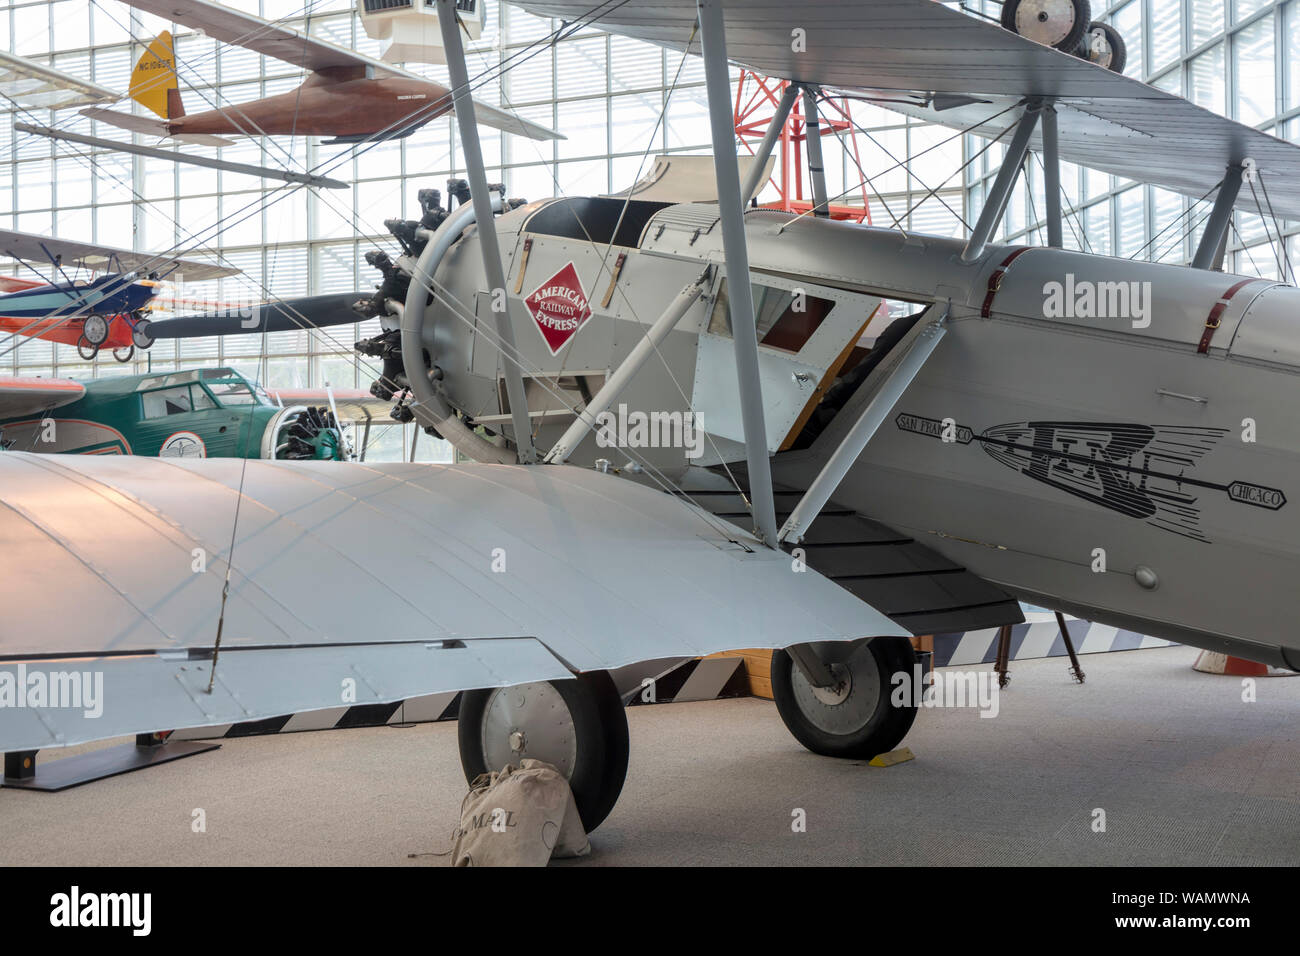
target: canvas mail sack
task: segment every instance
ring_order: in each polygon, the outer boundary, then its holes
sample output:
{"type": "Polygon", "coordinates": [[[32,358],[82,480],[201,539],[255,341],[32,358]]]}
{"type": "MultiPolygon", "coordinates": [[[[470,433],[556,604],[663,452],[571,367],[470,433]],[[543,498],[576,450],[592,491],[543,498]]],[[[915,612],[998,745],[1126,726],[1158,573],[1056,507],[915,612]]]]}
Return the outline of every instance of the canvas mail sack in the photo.
{"type": "Polygon", "coordinates": [[[542,761],[524,758],[518,768],[508,764],[502,771],[483,774],[475,779],[462,805],[461,821],[456,831],[452,854],[452,866],[545,866],[551,857],[574,857],[588,855],[590,846],[568,782],[554,767],[542,761]]]}

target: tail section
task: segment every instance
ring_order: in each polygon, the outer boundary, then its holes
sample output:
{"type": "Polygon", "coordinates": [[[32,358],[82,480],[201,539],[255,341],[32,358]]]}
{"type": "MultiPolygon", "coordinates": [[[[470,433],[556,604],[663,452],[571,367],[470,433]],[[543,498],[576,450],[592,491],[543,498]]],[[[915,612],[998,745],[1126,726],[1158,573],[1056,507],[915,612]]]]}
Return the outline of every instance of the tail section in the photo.
{"type": "Polygon", "coordinates": [[[168,31],[163,31],[149,44],[132,72],[129,89],[130,98],[166,120],[178,119],[184,116],[184,109],[181,103],[172,34],[168,31]]]}

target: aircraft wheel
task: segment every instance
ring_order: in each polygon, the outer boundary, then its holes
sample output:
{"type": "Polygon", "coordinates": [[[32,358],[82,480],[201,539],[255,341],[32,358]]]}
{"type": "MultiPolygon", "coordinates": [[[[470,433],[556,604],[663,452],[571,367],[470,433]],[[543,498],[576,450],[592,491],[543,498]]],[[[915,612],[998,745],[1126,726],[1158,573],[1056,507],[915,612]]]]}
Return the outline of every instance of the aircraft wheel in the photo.
{"type": "Polygon", "coordinates": [[[78,354],[84,361],[93,361],[97,355],[99,350],[99,346],[91,343],[84,334],[79,337],[76,347],[78,354]]]}
{"type": "Polygon", "coordinates": [[[913,679],[916,656],[906,638],[882,637],[847,643],[826,643],[818,646],[840,684],[830,688],[814,688],[786,650],[774,650],[771,662],[771,682],[775,703],[785,725],[801,744],[816,754],[835,757],[868,759],[895,749],[909,731],[918,710],[912,702],[896,707],[891,701],[893,675],[901,671],[913,679]]]}
{"type": "Polygon", "coordinates": [[[155,341],[148,331],[151,320],[144,318],[139,318],[132,328],[132,340],[134,345],[143,350],[149,349],[155,341]]]}
{"type": "Polygon", "coordinates": [[[1082,39],[1076,55],[1113,72],[1122,74],[1126,66],[1127,51],[1123,38],[1114,27],[1108,24],[1094,21],[1090,24],[1082,39]]]}
{"type": "Polygon", "coordinates": [[[628,732],[624,706],[607,671],[582,673],[574,679],[530,683],[508,687],[466,691],[461,698],[458,721],[459,752],[467,783],[486,771],[499,771],[507,764],[518,765],[522,758],[540,759],[554,766],[568,779],[585,829],[591,833],[613,809],[625,780],[629,750],[628,732]]]}
{"type": "Polygon", "coordinates": [[[83,323],[83,335],[90,344],[99,347],[105,343],[109,334],[109,321],[104,316],[96,315],[91,315],[86,317],[83,323]]]}
{"type": "Polygon", "coordinates": [[[114,359],[120,363],[126,363],[131,361],[135,353],[135,348],[133,344],[125,347],[114,349],[112,353],[114,359]]]}
{"type": "Polygon", "coordinates": [[[1078,49],[1091,20],[1090,0],[1004,0],[1000,20],[1003,27],[1029,39],[1071,53],[1078,49]]]}

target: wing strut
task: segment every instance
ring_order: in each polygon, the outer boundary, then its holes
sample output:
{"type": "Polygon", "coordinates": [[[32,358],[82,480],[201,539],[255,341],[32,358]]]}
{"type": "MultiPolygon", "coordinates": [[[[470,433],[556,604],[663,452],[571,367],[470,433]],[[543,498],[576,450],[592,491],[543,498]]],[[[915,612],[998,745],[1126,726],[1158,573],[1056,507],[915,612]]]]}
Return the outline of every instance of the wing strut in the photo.
{"type": "Polygon", "coordinates": [[[1062,210],[1061,201],[1059,143],[1057,116],[1054,105],[1049,102],[1043,108],[1041,117],[1043,150],[1042,155],[1045,175],[1044,179],[1046,207],[1048,247],[1063,248],[1062,210]]]}
{"type": "Polygon", "coordinates": [[[1198,245],[1192,263],[1192,268],[1209,269],[1213,267],[1232,220],[1233,208],[1243,180],[1245,163],[1228,166],[1206,226],[1198,245]]]}
{"type": "Polygon", "coordinates": [[[754,156],[754,163],[747,176],[741,194],[742,204],[747,206],[761,189],[768,161],[775,143],[788,118],[794,102],[799,93],[798,85],[792,83],[786,86],[770,124],[754,156]]]}
{"type": "Polygon", "coordinates": [[[974,262],[983,254],[986,244],[1000,223],[1007,204],[1018,177],[1043,105],[1041,100],[1035,99],[1026,105],[996,178],[985,201],[967,244],[960,257],[961,261],[968,264],[974,262]]]}
{"type": "Polygon", "coordinates": [[[815,217],[829,218],[825,172],[823,163],[821,135],[816,97],[811,87],[802,86],[803,93],[806,145],[810,178],[812,187],[814,204],[813,208],[815,217]]]}
{"type": "Polygon", "coordinates": [[[449,73],[456,117],[465,155],[469,183],[486,277],[495,298],[499,294],[505,302],[507,311],[494,313],[503,360],[503,369],[518,457],[521,463],[530,464],[536,461],[524,382],[520,366],[520,353],[515,344],[503,265],[495,230],[491,198],[489,194],[461,37],[455,0],[437,0],[437,11],[449,73]]]}
{"type": "MultiPolygon", "coordinates": [[[[777,530],[760,377],[757,333],[744,224],[744,208],[742,204],[723,13],[720,0],[697,0],[702,55],[704,62],[723,243],[728,279],[729,309],[736,360],[752,509],[756,534],[770,547],[777,546],[777,530]]],[[[450,0],[439,0],[441,6],[450,0]]]]}
{"type": "Polygon", "coordinates": [[[652,353],[658,352],[659,347],[703,293],[710,274],[711,267],[678,294],[597,393],[578,414],[576,419],[545,456],[544,463],[564,463],[630,381],[652,353]]]}
{"type": "Polygon", "coordinates": [[[791,513],[782,528],[780,538],[783,543],[798,544],[875,433],[937,347],[946,332],[947,306],[938,317],[922,322],[901,357],[889,372],[791,513]]]}

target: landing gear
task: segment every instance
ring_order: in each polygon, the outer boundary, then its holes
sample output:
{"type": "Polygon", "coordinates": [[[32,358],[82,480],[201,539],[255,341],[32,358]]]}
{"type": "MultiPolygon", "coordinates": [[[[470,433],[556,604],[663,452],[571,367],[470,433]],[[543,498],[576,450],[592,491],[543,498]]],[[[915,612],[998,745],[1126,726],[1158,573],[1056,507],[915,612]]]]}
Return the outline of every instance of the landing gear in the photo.
{"type": "Polygon", "coordinates": [[[1071,53],[1078,49],[1091,20],[1090,0],[1004,0],[1000,20],[1003,27],[1029,39],[1071,53]]]}
{"type": "Polygon", "coordinates": [[[584,673],[571,680],[538,682],[502,688],[467,691],[462,696],[458,719],[459,748],[463,770],[469,783],[481,773],[500,770],[507,764],[518,765],[522,758],[540,759],[555,766],[569,781],[585,829],[591,833],[613,809],[626,777],[629,747],[626,715],[613,681],[606,671],[584,673]]]}
{"type": "Polygon", "coordinates": [[[787,650],[774,650],[771,662],[771,684],[778,711],[793,736],[809,750],[825,756],[868,759],[895,749],[909,731],[917,712],[913,695],[909,693],[903,706],[896,706],[890,701],[894,690],[893,675],[900,672],[907,674],[907,688],[912,685],[917,658],[909,642],[904,638],[880,637],[849,643],[816,644],[817,656],[828,666],[834,683],[826,687],[815,687],[787,650]]]}
{"type": "Polygon", "coordinates": [[[84,318],[82,335],[89,344],[97,348],[101,346],[107,341],[109,334],[109,321],[104,316],[96,315],[91,315],[84,318]]]}
{"type": "Polygon", "coordinates": [[[146,350],[150,348],[155,341],[148,331],[150,320],[137,315],[132,325],[132,340],[134,345],[139,349],[146,350]]]}
{"type": "Polygon", "coordinates": [[[91,343],[84,333],[79,338],[76,346],[78,354],[85,361],[93,361],[97,355],[99,350],[99,346],[91,343]]]}
{"type": "Polygon", "coordinates": [[[1116,29],[1108,24],[1097,22],[1091,22],[1075,54],[1081,58],[1088,60],[1110,71],[1123,74],[1126,64],[1126,46],[1121,36],[1116,29]]]}
{"type": "Polygon", "coordinates": [[[114,349],[112,353],[114,359],[120,363],[126,363],[132,360],[135,353],[135,345],[128,345],[128,346],[114,349]]]}

